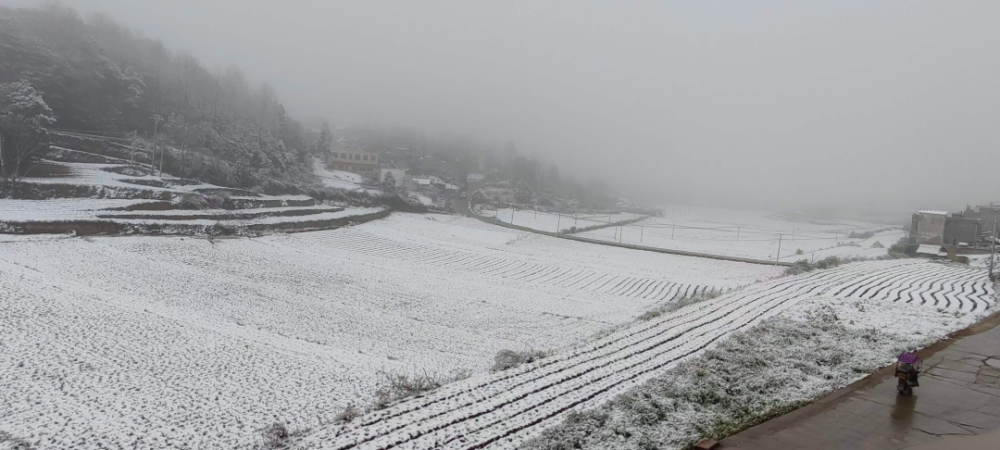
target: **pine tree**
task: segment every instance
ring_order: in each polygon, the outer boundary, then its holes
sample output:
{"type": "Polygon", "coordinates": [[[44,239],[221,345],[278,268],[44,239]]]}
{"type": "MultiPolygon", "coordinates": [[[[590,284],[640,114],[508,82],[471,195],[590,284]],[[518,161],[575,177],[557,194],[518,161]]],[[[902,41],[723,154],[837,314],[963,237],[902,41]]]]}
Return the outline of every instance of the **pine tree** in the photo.
{"type": "Polygon", "coordinates": [[[0,176],[9,181],[12,187],[29,172],[42,152],[48,148],[47,128],[56,122],[56,118],[42,97],[31,85],[28,81],[23,80],[17,82],[0,84],[0,176]]]}
{"type": "Polygon", "coordinates": [[[313,152],[314,156],[322,156],[330,152],[333,141],[333,137],[328,122],[323,122],[319,138],[313,152]]]}

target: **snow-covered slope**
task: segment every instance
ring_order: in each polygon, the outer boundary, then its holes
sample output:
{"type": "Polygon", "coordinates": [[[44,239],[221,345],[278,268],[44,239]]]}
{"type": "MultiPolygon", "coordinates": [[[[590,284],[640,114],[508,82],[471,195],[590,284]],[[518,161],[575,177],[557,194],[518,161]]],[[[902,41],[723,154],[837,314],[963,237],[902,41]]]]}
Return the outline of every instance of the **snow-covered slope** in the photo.
{"type": "Polygon", "coordinates": [[[858,263],[835,269],[763,284],[678,310],[646,322],[639,322],[614,333],[534,363],[496,374],[485,375],[454,383],[425,396],[403,402],[363,416],[345,425],[331,425],[310,434],[296,444],[295,449],[384,450],[391,448],[426,449],[511,449],[560,421],[570,412],[591,408],[696,355],[729,334],[747,328],[796,305],[800,301],[824,294],[842,298],[904,303],[914,308],[936,308],[981,314],[993,305],[993,289],[982,270],[909,260],[858,263]]]}
{"type": "Polygon", "coordinates": [[[248,239],[214,239],[144,237],[0,239],[0,379],[0,431],[43,448],[250,448],[258,443],[261,429],[279,421],[294,429],[314,429],[330,422],[347,404],[368,405],[385,372],[449,374],[468,369],[484,373],[497,351],[567,347],[611,326],[629,322],[642,313],[687,292],[735,287],[778,276],[782,268],[633,252],[534,235],[519,234],[469,218],[441,215],[395,214],[386,219],[336,230],[248,239]]]}

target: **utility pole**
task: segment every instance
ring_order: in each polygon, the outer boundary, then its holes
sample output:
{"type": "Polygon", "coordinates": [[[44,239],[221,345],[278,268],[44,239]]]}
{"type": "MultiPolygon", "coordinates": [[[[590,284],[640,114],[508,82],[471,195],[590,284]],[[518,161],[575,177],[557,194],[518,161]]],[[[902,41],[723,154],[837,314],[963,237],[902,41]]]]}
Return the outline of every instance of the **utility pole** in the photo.
{"type": "Polygon", "coordinates": [[[739,242],[740,232],[740,228],[738,225],[737,230],[737,234],[736,241],[739,242]]]}
{"type": "Polygon", "coordinates": [[[557,225],[556,234],[560,234],[561,215],[557,213],[557,225]]]}
{"type": "Polygon", "coordinates": [[[513,225],[514,223],[514,216],[516,209],[516,207],[512,205],[511,219],[510,224],[513,225]]]}
{"type": "Polygon", "coordinates": [[[991,237],[991,256],[989,278],[993,282],[993,276],[995,263],[994,260],[996,246],[997,232],[997,219],[999,214],[1000,216],[1000,211],[995,212],[994,223],[993,231],[991,237]]]}
{"type": "MultiPolygon", "coordinates": [[[[155,114],[152,118],[154,122],[153,150],[153,155],[155,158],[155,154],[157,147],[157,141],[158,133],[157,135],[158,127],[158,123],[163,119],[159,114],[155,114]]],[[[162,167],[163,157],[161,151],[161,155],[159,169],[159,176],[163,177],[162,176],[162,167]]],[[[150,165],[153,166],[154,162],[152,156],[151,158],[150,165]]]]}
{"type": "Polygon", "coordinates": [[[673,241],[674,237],[675,223],[672,223],[671,234],[671,238],[673,241]]]}
{"type": "Polygon", "coordinates": [[[130,153],[130,165],[135,165],[135,153],[136,149],[135,145],[135,141],[137,137],[137,130],[134,130],[133,135],[133,136],[130,141],[131,152],[130,153]]]}
{"type": "Polygon", "coordinates": [[[640,225],[640,243],[644,242],[643,241],[644,229],[644,225],[640,225]]]}
{"type": "Polygon", "coordinates": [[[775,265],[777,265],[780,259],[780,252],[781,248],[782,234],[779,233],[779,238],[778,253],[777,251],[775,265]]]}

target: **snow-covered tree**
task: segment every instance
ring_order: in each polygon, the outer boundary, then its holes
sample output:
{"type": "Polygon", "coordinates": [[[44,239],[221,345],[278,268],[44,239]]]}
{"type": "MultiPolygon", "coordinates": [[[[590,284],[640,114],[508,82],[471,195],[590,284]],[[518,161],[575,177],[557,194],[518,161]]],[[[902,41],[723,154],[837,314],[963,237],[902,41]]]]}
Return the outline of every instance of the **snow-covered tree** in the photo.
{"type": "Polygon", "coordinates": [[[329,153],[333,141],[333,137],[328,122],[323,122],[321,129],[319,138],[314,149],[313,154],[317,156],[323,156],[329,153]]]}
{"type": "Polygon", "coordinates": [[[0,85],[0,175],[13,185],[26,175],[37,160],[38,156],[48,147],[47,128],[57,120],[42,97],[31,85],[28,81],[23,80],[0,85]]]}
{"type": "Polygon", "coordinates": [[[397,181],[394,176],[392,172],[387,172],[382,182],[383,187],[385,191],[390,192],[395,192],[396,188],[397,181]]]}

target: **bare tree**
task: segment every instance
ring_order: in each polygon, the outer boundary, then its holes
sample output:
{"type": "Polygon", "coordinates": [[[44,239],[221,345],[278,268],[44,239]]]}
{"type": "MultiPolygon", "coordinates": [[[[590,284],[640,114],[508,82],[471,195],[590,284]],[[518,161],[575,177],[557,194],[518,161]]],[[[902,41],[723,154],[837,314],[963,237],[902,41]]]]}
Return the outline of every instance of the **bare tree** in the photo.
{"type": "Polygon", "coordinates": [[[26,80],[16,82],[0,84],[0,175],[9,182],[12,188],[31,170],[42,150],[48,148],[48,137],[47,128],[56,121],[52,112],[41,96],[26,80]]]}

